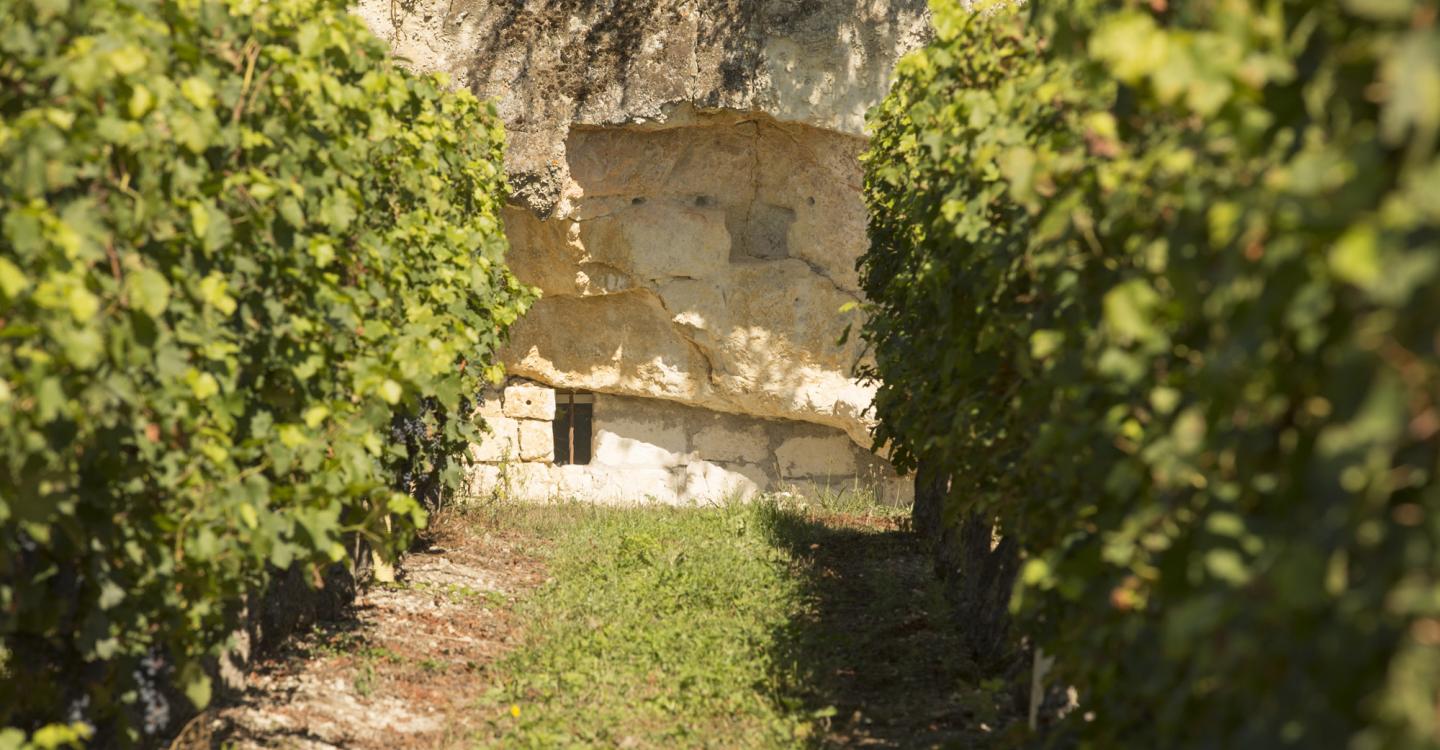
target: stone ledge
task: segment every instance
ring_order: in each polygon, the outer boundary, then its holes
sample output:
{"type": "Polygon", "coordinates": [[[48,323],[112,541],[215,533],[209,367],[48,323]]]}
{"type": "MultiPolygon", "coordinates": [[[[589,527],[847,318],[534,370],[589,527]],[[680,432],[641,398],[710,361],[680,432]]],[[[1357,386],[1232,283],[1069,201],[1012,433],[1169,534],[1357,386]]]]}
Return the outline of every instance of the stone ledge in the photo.
{"type": "Polygon", "coordinates": [[[553,420],[555,416],[556,402],[554,389],[536,385],[512,385],[504,389],[503,412],[506,417],[522,419],[553,420]]]}

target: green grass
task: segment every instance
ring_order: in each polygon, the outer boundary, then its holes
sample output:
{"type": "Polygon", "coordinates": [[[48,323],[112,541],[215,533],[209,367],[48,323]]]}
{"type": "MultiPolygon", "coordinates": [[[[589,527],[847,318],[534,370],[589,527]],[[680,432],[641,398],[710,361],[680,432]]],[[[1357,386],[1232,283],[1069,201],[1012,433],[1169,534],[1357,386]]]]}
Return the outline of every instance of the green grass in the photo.
{"type": "Polygon", "coordinates": [[[777,496],[779,514],[770,514],[771,520],[790,518],[808,514],[835,514],[870,517],[882,517],[908,521],[910,510],[908,505],[903,507],[880,504],[873,493],[841,484],[834,487],[814,487],[808,494],[796,495],[785,493],[777,496]]]}
{"type": "Polygon", "coordinates": [[[791,555],[772,542],[777,506],[770,501],[697,509],[649,507],[624,509],[568,504],[509,508],[506,521],[554,541],[546,553],[551,580],[519,606],[527,626],[526,645],[502,660],[492,673],[498,686],[481,699],[481,709],[495,716],[483,744],[507,747],[791,747],[802,744],[829,712],[806,708],[793,685],[794,669],[774,661],[788,624],[804,604],[804,583],[793,574],[791,555]]]}

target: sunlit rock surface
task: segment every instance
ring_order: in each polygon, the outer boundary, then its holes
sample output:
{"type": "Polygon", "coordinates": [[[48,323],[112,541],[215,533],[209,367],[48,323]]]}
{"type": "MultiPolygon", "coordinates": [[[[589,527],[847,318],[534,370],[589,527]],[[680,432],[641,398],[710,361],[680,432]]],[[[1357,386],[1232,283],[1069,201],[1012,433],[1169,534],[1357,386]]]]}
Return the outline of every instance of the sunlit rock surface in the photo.
{"type": "Polygon", "coordinates": [[[515,328],[504,356],[509,373],[537,386],[597,394],[588,428],[594,452],[586,466],[556,466],[556,446],[542,446],[542,424],[559,441],[554,410],[517,414],[506,398],[504,412],[487,417],[496,435],[475,451],[485,462],[513,462],[542,492],[601,495],[622,475],[636,494],[672,499],[777,490],[816,478],[904,501],[888,465],[868,454],[872,390],[850,376],[864,352],[855,336],[839,344],[846,327],[858,325],[856,260],[866,247],[861,165],[864,113],[884,96],[892,67],[901,54],[923,43],[929,26],[923,0],[846,0],[639,2],[364,1],[356,11],[418,69],[447,71],[457,83],[496,101],[511,140],[506,165],[515,192],[505,218],[515,272],[545,295],[515,328]]]}

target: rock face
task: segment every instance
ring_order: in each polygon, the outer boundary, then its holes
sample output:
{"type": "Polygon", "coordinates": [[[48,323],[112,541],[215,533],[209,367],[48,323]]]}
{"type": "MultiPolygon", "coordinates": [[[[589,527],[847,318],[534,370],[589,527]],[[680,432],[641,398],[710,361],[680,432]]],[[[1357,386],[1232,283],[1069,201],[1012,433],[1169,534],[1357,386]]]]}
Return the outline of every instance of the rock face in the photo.
{"type": "Polygon", "coordinates": [[[804,420],[838,427],[865,445],[869,429],[862,417],[872,393],[848,377],[861,352],[858,340],[836,345],[846,326],[859,322],[856,313],[839,311],[859,299],[854,263],[865,244],[865,213],[858,199],[860,139],[808,127],[778,122],[764,115],[685,113],[683,124],[616,127],[574,129],[567,144],[571,180],[555,216],[541,220],[522,207],[506,210],[514,268],[522,280],[540,287],[544,297],[515,328],[505,357],[512,373],[557,386],[666,399],[734,413],[804,420]]]}
{"type": "Polygon", "coordinates": [[[595,395],[585,426],[594,442],[590,466],[552,466],[582,459],[543,442],[546,429],[560,442],[553,405],[544,395],[488,416],[496,437],[476,449],[484,461],[530,464],[538,486],[595,495],[619,466],[635,479],[653,471],[653,495],[682,499],[731,490],[779,489],[792,479],[866,477],[867,487],[894,497],[893,474],[867,454],[871,390],[849,376],[863,352],[857,340],[838,343],[847,326],[858,326],[856,260],[866,247],[861,166],[864,112],[884,96],[894,62],[929,33],[924,0],[733,0],[639,1],[363,0],[356,11],[418,68],[448,71],[457,83],[495,100],[511,139],[506,165],[515,195],[504,216],[516,275],[542,290],[543,298],[515,327],[504,357],[509,372],[538,388],[595,395]],[[623,432],[634,455],[619,463],[604,436],[623,432]]]}
{"type": "Polygon", "coordinates": [[[544,215],[553,208],[566,181],[565,141],[573,124],[608,125],[666,121],[674,104],[688,103],[704,109],[767,113],[777,119],[862,136],[865,112],[885,95],[897,57],[923,43],[930,32],[925,0],[360,0],[355,10],[378,35],[391,41],[394,51],[420,69],[449,72],[456,84],[497,102],[511,142],[507,165],[519,198],[544,215]]]}

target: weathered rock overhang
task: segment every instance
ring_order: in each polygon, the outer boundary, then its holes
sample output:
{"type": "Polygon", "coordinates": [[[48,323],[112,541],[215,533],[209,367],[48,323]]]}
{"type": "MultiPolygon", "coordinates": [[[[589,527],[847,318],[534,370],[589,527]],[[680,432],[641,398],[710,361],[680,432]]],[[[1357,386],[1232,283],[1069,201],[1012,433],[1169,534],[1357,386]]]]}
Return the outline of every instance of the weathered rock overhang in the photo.
{"type": "Polygon", "coordinates": [[[838,344],[845,327],[859,322],[856,310],[841,311],[860,297],[853,263],[865,247],[865,212],[859,197],[861,139],[811,127],[780,123],[762,114],[688,112],[661,125],[574,128],[566,147],[569,180],[553,215],[543,220],[520,206],[505,211],[512,266],[523,281],[540,287],[544,296],[515,328],[503,356],[511,373],[560,387],[669,400],[735,414],[808,421],[846,431],[857,444],[868,445],[867,409],[873,392],[849,376],[863,352],[857,339],[838,344]]]}

